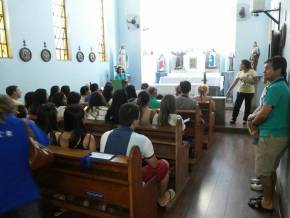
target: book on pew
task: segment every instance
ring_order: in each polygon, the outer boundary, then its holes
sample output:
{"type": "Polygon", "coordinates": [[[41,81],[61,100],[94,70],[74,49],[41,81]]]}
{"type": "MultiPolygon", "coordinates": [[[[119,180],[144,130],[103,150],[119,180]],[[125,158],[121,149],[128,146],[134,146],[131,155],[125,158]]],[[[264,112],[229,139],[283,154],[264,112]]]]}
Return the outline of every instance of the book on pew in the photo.
{"type": "Polygon", "coordinates": [[[91,152],[89,156],[92,158],[98,159],[101,160],[109,160],[113,159],[116,155],[103,153],[99,152],[91,152]]]}

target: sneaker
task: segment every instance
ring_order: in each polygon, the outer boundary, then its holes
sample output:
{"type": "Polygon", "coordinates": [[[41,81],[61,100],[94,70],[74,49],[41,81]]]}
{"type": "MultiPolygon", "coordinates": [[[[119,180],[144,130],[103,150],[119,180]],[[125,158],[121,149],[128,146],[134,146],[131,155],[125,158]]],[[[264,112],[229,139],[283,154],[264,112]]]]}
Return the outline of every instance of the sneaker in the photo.
{"type": "Polygon", "coordinates": [[[258,178],[252,178],[250,181],[251,184],[261,184],[261,180],[258,178]]]}
{"type": "Polygon", "coordinates": [[[230,124],[234,125],[232,124],[235,124],[236,121],[232,120],[231,119],[230,124]]]}
{"type": "Polygon", "coordinates": [[[254,183],[250,185],[251,189],[254,191],[262,191],[263,189],[262,184],[256,184],[254,183]]]}
{"type": "Polygon", "coordinates": [[[60,216],[61,215],[65,212],[66,212],[66,210],[62,208],[60,208],[56,209],[53,213],[53,216],[56,217],[60,216]]]}

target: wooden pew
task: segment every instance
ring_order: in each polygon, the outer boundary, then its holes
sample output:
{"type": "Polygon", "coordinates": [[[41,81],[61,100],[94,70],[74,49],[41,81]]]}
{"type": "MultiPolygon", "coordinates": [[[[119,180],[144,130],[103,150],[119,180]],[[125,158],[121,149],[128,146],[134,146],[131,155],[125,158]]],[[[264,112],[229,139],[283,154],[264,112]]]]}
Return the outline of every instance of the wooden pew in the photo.
{"type": "Polygon", "coordinates": [[[214,137],[214,128],[215,118],[215,114],[212,107],[212,103],[210,102],[198,102],[200,108],[202,112],[203,118],[206,124],[204,131],[206,137],[204,141],[204,143],[208,145],[208,146],[212,145],[214,137]]]}
{"type": "Polygon", "coordinates": [[[195,110],[184,110],[180,109],[176,111],[184,120],[190,118],[189,122],[185,122],[186,128],[184,131],[184,135],[190,138],[190,141],[192,141],[194,149],[194,153],[193,155],[195,160],[199,159],[201,155],[203,142],[204,128],[201,118],[201,112],[198,106],[195,110]]]}
{"type": "Polygon", "coordinates": [[[98,217],[117,217],[144,218],[157,216],[157,186],[155,177],[145,184],[142,181],[142,158],[138,147],[134,147],[131,151],[129,157],[123,156],[117,156],[110,161],[99,161],[94,159],[90,168],[82,169],[80,165],[81,158],[87,155],[89,151],[79,150],[73,150],[56,146],[49,146],[54,153],[55,159],[53,163],[45,168],[35,172],[35,177],[43,192],[45,201],[53,204],[54,206],[78,212],[89,216],[98,217]],[[94,207],[84,206],[76,201],[67,199],[60,200],[52,196],[60,193],[75,199],[88,199],[90,203],[102,202],[108,205],[107,210],[98,210],[94,207]],[[123,208],[114,211],[108,208],[113,206],[116,208],[123,208]]]}
{"type": "MultiPolygon", "coordinates": [[[[178,120],[176,127],[167,126],[169,127],[163,127],[151,125],[145,126],[136,126],[135,131],[148,137],[152,142],[156,156],[159,158],[163,158],[170,161],[170,162],[174,161],[174,168],[173,172],[175,184],[176,198],[179,196],[189,180],[188,166],[189,164],[189,145],[182,142],[182,127],[181,120],[178,120]]],[[[117,124],[107,123],[104,121],[86,120],[85,125],[87,132],[94,135],[97,143],[97,149],[99,149],[99,144],[101,136],[103,133],[117,127],[117,124]]],[[[62,124],[60,120],[59,125],[61,129],[62,124]]]]}
{"type": "Polygon", "coordinates": [[[189,144],[183,143],[182,138],[183,135],[182,130],[182,124],[180,119],[178,119],[175,127],[170,126],[166,127],[154,126],[155,125],[141,126],[137,126],[135,129],[136,132],[144,135],[148,137],[151,141],[154,147],[154,151],[158,158],[163,158],[170,161],[170,162],[174,161],[174,171],[169,173],[174,174],[176,196],[176,200],[179,197],[189,180],[189,144]]]}

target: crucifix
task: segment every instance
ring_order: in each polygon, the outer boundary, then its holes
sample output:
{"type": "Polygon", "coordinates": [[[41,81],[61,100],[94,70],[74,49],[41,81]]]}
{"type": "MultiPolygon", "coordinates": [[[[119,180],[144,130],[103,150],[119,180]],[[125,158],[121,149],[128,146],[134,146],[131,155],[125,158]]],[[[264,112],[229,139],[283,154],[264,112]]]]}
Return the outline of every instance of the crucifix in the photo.
{"type": "Polygon", "coordinates": [[[203,79],[200,81],[203,81],[203,84],[207,84],[207,81],[206,72],[204,72],[203,79]]]}

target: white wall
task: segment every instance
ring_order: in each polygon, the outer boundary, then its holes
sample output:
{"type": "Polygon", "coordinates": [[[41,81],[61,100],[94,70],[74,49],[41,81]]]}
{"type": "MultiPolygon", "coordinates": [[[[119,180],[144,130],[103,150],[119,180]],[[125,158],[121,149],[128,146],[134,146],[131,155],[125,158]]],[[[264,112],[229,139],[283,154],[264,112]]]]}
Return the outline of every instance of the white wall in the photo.
{"type": "MultiPolygon", "coordinates": [[[[256,40],[260,49],[260,56],[257,68],[258,75],[263,75],[264,66],[264,62],[268,57],[268,48],[269,18],[264,14],[262,13],[257,16],[249,16],[249,19],[243,20],[237,20],[236,27],[236,35],[235,60],[234,69],[236,74],[239,70],[240,61],[243,59],[249,59],[252,50],[253,42],[256,40]]],[[[256,97],[253,102],[257,105],[258,103],[259,97],[264,87],[263,78],[258,84],[256,92],[256,97]]],[[[242,4],[246,4],[250,5],[250,0],[237,0],[237,5],[242,4]]],[[[236,90],[233,95],[236,96],[236,90]]]]}
{"type": "Polygon", "coordinates": [[[129,59],[129,67],[127,71],[131,76],[131,83],[137,87],[140,87],[141,81],[141,37],[140,33],[141,29],[134,29],[128,30],[126,21],[128,15],[136,15],[140,17],[140,0],[117,0],[118,13],[117,17],[118,23],[118,48],[120,48],[120,45],[123,44],[125,45],[129,59]]]}
{"type": "Polygon", "coordinates": [[[52,7],[51,0],[40,1],[38,0],[27,0],[23,1],[15,0],[7,0],[11,39],[11,47],[13,51],[13,57],[8,59],[0,59],[0,93],[5,93],[6,86],[13,84],[18,85],[24,93],[42,87],[49,90],[52,85],[62,85],[66,84],[70,85],[72,90],[79,91],[80,86],[90,82],[96,82],[103,86],[110,77],[110,72],[114,64],[113,59],[109,57],[116,55],[116,36],[115,0],[104,0],[105,4],[105,21],[107,25],[105,36],[106,37],[108,57],[110,61],[100,63],[97,61],[93,63],[89,62],[88,57],[91,47],[96,54],[97,52],[97,31],[96,0],[66,0],[66,5],[68,24],[68,31],[69,43],[72,54],[72,60],[68,61],[57,61],[55,53],[54,37],[52,25],[52,7]],[[26,40],[27,46],[32,52],[32,61],[25,63],[20,60],[18,53],[22,45],[22,40],[26,40]],[[47,48],[51,51],[52,57],[51,61],[47,63],[43,62],[40,57],[40,53],[43,48],[44,40],[47,44],[47,48]],[[76,61],[75,55],[78,50],[78,45],[85,54],[85,60],[81,64],[76,61]]]}

